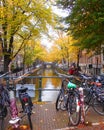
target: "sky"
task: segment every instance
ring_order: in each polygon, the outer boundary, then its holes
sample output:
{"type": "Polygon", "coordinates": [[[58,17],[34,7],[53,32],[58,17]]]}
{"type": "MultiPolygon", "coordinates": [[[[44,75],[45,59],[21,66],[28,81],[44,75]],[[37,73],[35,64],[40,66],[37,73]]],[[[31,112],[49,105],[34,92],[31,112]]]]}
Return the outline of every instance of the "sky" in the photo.
{"type": "MultiPolygon", "coordinates": [[[[51,48],[53,44],[52,40],[50,40],[46,37],[48,36],[43,36],[42,41],[42,45],[46,46],[48,50],[49,49],[51,48]]],[[[61,17],[63,17],[67,16],[67,12],[63,11],[64,10],[59,9],[55,6],[56,7],[52,7],[54,12],[55,13],[61,17]]],[[[49,28],[49,34],[54,37],[55,37],[55,32],[51,29],[53,28],[49,28]]]]}

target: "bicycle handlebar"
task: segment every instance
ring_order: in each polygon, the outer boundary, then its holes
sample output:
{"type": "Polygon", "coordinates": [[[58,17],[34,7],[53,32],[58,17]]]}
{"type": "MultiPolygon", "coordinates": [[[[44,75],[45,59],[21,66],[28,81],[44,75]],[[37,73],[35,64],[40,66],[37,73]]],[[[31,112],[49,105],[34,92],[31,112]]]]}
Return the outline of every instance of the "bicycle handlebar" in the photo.
{"type": "Polygon", "coordinates": [[[93,77],[83,74],[80,74],[80,75],[83,79],[88,80],[93,79],[93,77]]]}

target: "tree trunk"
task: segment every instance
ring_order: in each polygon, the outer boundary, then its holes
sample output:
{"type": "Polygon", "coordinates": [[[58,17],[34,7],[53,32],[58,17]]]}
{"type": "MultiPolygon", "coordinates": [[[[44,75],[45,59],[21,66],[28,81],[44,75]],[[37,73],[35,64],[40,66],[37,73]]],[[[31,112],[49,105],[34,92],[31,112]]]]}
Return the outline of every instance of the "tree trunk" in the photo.
{"type": "Polygon", "coordinates": [[[4,73],[8,72],[8,68],[9,70],[8,66],[11,60],[9,55],[4,55],[4,73]]]}
{"type": "Polygon", "coordinates": [[[77,67],[79,67],[79,53],[77,56],[77,67]]]}

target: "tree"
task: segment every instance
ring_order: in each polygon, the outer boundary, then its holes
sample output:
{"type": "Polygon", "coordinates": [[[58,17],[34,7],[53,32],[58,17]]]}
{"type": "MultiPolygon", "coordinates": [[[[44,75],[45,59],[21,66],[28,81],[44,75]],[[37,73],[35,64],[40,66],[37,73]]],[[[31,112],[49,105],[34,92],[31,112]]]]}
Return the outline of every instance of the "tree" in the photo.
{"type": "Polygon", "coordinates": [[[77,41],[75,40],[70,36],[67,36],[66,34],[61,31],[57,31],[57,39],[55,40],[53,45],[48,56],[49,57],[51,58],[48,58],[52,60],[50,61],[55,61],[60,62],[60,61],[68,65],[69,67],[70,62],[76,62],[79,66],[79,47],[74,45],[74,43],[77,41]]]}
{"type": "Polygon", "coordinates": [[[43,61],[44,61],[45,57],[45,53],[46,55],[45,51],[46,51],[44,47],[42,46],[40,42],[36,40],[37,41],[33,41],[32,40],[28,41],[27,45],[26,43],[24,49],[21,53],[23,58],[23,66],[24,64],[23,68],[25,68],[25,66],[28,67],[32,65],[33,62],[34,64],[34,61],[38,59],[38,60],[43,61]]]}
{"type": "Polygon", "coordinates": [[[103,0],[69,0],[57,0],[57,2],[58,6],[69,11],[69,14],[66,18],[62,19],[66,22],[68,29],[67,27],[67,32],[71,34],[73,37],[73,38],[77,39],[78,42],[75,44],[78,44],[82,49],[86,48],[92,50],[99,51],[100,53],[101,45],[102,44],[104,44],[104,12],[104,4],[103,0]]]}
{"type": "Polygon", "coordinates": [[[60,51],[57,45],[55,43],[51,48],[49,52],[47,52],[48,54],[46,58],[46,61],[51,62],[56,62],[61,61],[62,57],[61,59],[60,51]]]}
{"type": "Polygon", "coordinates": [[[74,45],[76,42],[76,41],[77,40],[73,39],[74,38],[69,35],[63,35],[63,33],[58,33],[58,37],[59,36],[56,42],[56,43],[60,49],[60,56],[61,54],[63,61],[64,59],[64,62],[68,64],[69,67],[70,62],[77,62],[78,59],[79,47],[74,45]]]}
{"type": "Polygon", "coordinates": [[[38,0],[40,1],[34,0],[19,0],[21,1],[15,0],[1,0],[0,3],[0,8],[1,12],[0,19],[0,29],[2,32],[2,33],[1,37],[3,42],[0,44],[2,44],[2,48],[4,59],[4,72],[8,71],[8,67],[9,63],[13,60],[20,50],[23,49],[28,40],[29,40],[34,37],[34,39],[35,39],[40,36],[44,32],[45,34],[48,30],[47,24],[48,25],[53,25],[54,20],[54,16],[50,7],[49,4],[45,3],[45,0],[38,0]],[[16,43],[20,45],[17,50],[14,50],[14,43],[16,43]]]}

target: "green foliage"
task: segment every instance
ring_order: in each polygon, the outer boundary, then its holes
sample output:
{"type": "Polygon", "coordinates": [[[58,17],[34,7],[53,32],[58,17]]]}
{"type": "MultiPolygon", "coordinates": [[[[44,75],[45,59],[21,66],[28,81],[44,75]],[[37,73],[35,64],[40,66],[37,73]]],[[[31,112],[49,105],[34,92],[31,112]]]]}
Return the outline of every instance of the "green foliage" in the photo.
{"type": "Polygon", "coordinates": [[[34,39],[41,37],[42,33],[47,33],[48,31],[48,26],[53,26],[55,22],[54,23],[55,18],[54,20],[55,17],[52,11],[51,6],[47,3],[45,3],[45,0],[6,0],[7,1],[1,0],[0,5],[0,9],[1,13],[0,18],[0,30],[2,31],[2,35],[1,36],[3,40],[2,46],[4,58],[4,62],[8,62],[6,63],[4,63],[4,68],[7,68],[11,60],[15,58],[15,57],[21,49],[23,49],[28,40],[32,39],[32,41],[34,36],[34,39]],[[18,44],[16,47],[14,46],[17,44],[18,44]],[[18,45],[18,49],[17,47],[18,45]]]}
{"type": "Polygon", "coordinates": [[[68,25],[67,32],[71,34],[75,39],[77,39],[79,46],[82,48],[92,49],[92,50],[97,48],[100,46],[98,45],[104,44],[104,11],[104,1],[102,0],[63,0],[57,0],[57,4],[64,9],[69,10],[69,15],[64,19],[66,24],[68,25]]]}

